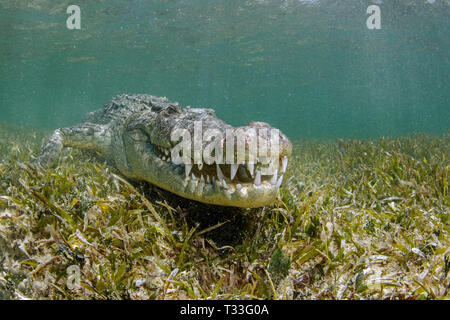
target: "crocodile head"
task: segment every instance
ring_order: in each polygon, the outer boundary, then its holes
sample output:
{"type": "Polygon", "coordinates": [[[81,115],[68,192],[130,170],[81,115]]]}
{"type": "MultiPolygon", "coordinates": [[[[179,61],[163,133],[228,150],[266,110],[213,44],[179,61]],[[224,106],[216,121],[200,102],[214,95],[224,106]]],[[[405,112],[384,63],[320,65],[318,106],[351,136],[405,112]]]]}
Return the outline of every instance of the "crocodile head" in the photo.
{"type": "Polygon", "coordinates": [[[276,199],[292,150],[292,145],[288,138],[278,130],[263,122],[253,122],[243,127],[234,127],[217,118],[213,109],[180,107],[175,103],[158,110],[153,109],[146,113],[137,115],[129,121],[125,128],[123,139],[130,175],[135,178],[147,181],[182,197],[209,204],[250,208],[259,207],[272,203],[276,199]],[[254,153],[254,140],[258,141],[256,154],[254,153]],[[266,145],[266,151],[263,155],[260,146],[266,145]],[[187,146],[191,149],[181,149],[187,146]],[[243,142],[239,145],[238,139],[243,142]]]}

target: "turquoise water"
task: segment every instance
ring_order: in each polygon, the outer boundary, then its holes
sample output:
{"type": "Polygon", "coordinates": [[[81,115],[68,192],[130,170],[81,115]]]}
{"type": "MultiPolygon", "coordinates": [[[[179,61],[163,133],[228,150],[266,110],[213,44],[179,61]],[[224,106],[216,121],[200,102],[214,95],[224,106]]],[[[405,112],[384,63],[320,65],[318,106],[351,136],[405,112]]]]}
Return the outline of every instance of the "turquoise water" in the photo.
{"type": "Polygon", "coordinates": [[[121,93],[146,93],[165,96],[185,106],[214,108],[219,117],[234,125],[243,125],[254,120],[265,121],[279,128],[292,138],[310,137],[314,138],[398,136],[413,132],[443,133],[450,128],[449,54],[450,50],[450,0],[394,1],[257,0],[121,1],[63,1],[45,0],[23,1],[0,0],[0,121],[48,129],[76,124],[85,113],[99,108],[114,96],[121,93]],[[81,30],[70,30],[66,28],[67,6],[77,4],[81,10],[81,30]],[[381,30],[369,30],[366,25],[368,6],[375,3],[381,8],[381,30]]]}

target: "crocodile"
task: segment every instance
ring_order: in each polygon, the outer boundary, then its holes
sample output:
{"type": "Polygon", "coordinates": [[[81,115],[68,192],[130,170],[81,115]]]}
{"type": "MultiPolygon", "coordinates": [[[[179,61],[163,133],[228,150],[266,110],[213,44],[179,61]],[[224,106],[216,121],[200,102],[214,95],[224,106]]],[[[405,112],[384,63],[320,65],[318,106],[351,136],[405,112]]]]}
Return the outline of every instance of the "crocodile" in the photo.
{"type": "MultiPolygon", "coordinates": [[[[248,154],[238,164],[195,162],[191,153],[187,156],[194,161],[181,163],[175,161],[173,151],[178,144],[171,135],[176,129],[184,129],[193,135],[195,124],[200,122],[204,131],[210,128],[222,133],[224,138],[217,142],[223,146],[224,157],[226,157],[227,132],[235,132],[239,129],[249,132],[244,138],[248,142],[254,132],[248,129],[272,128],[269,124],[262,122],[252,122],[242,127],[234,127],[217,118],[214,109],[182,107],[177,103],[166,98],[145,94],[122,94],[115,97],[101,109],[88,113],[78,125],[57,129],[43,142],[40,152],[36,158],[36,164],[42,167],[50,167],[55,165],[63,148],[68,147],[94,151],[110,161],[124,177],[134,180],[143,180],[184,198],[214,205],[253,208],[265,206],[274,202],[278,194],[292,149],[292,145],[287,136],[277,129],[279,145],[276,161],[277,168],[269,174],[261,174],[268,162],[258,157],[251,159],[248,154]]],[[[258,137],[258,143],[265,140],[269,137],[258,137]]],[[[206,142],[202,141],[200,146],[205,147],[206,142]]],[[[232,159],[237,159],[234,153],[232,159]]],[[[246,143],[245,150],[249,148],[246,143]]]]}

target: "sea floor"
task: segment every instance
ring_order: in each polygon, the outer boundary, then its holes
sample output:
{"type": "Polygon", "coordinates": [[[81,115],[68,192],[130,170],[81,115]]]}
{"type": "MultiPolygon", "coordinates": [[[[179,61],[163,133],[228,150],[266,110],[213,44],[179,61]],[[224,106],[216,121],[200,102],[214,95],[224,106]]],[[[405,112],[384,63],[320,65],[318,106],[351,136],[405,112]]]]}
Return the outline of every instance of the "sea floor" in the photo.
{"type": "Polygon", "coordinates": [[[91,155],[67,149],[56,168],[49,170],[37,169],[30,164],[47,132],[0,124],[0,299],[299,299],[449,299],[450,275],[450,221],[449,216],[450,134],[435,136],[424,134],[369,140],[303,140],[294,143],[294,151],[278,201],[271,206],[250,210],[209,206],[183,199],[145,183],[127,181],[114,169],[91,155]]]}

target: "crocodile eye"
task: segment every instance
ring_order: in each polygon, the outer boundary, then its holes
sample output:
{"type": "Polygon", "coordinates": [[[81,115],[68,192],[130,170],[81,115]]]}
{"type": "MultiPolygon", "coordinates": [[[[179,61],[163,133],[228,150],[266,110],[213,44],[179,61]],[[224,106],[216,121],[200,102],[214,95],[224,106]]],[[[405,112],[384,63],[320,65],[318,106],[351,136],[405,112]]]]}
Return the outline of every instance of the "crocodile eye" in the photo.
{"type": "Polygon", "coordinates": [[[170,105],[165,109],[163,110],[165,113],[169,115],[170,114],[180,113],[180,108],[174,105],[170,105]]]}

